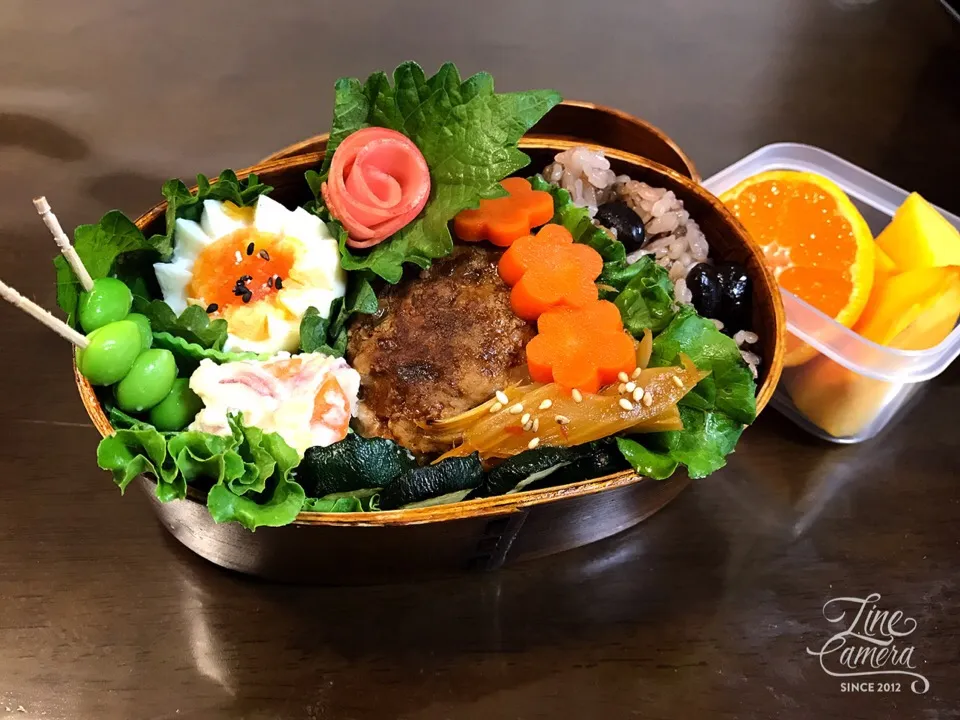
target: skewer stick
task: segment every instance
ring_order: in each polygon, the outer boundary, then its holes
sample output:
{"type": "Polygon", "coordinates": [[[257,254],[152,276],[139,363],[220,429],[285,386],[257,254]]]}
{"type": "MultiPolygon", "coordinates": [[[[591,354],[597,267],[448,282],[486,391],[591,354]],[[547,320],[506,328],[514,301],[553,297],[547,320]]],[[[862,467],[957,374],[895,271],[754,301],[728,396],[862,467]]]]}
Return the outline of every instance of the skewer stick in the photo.
{"type": "Polygon", "coordinates": [[[21,294],[13,288],[0,280],[0,297],[26,313],[81,349],[86,348],[89,344],[88,338],[54,316],[43,308],[21,294]]]}
{"type": "Polygon", "coordinates": [[[67,262],[79,280],[85,292],[90,292],[94,285],[93,280],[83,264],[78,254],[63,230],[57,218],[45,197],[41,196],[32,201],[38,213],[53,236],[67,262]]]}

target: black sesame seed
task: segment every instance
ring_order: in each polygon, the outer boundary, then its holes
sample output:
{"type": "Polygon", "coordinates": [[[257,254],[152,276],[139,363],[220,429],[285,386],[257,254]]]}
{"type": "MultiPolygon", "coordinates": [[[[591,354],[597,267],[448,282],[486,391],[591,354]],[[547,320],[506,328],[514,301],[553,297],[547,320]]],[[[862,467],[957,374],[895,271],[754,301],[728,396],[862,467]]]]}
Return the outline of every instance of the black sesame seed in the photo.
{"type": "Polygon", "coordinates": [[[277,290],[283,289],[282,288],[282,279],[278,276],[275,281],[275,286],[277,290]]]}
{"type": "Polygon", "coordinates": [[[274,284],[274,279],[272,276],[267,280],[266,284],[268,288],[273,288],[274,284]]]}
{"type": "Polygon", "coordinates": [[[250,242],[247,247],[246,250],[246,254],[249,256],[253,254],[255,248],[255,244],[252,242],[250,242]]]}
{"type": "Polygon", "coordinates": [[[242,295],[242,302],[246,304],[250,302],[252,298],[252,294],[249,290],[242,295]]]}
{"type": "Polygon", "coordinates": [[[261,258],[266,261],[270,261],[270,256],[267,250],[263,249],[258,253],[261,258]]]}
{"type": "Polygon", "coordinates": [[[240,282],[245,283],[250,281],[253,279],[252,276],[248,275],[244,275],[240,277],[240,282]]]}
{"type": "Polygon", "coordinates": [[[218,309],[218,304],[216,303],[211,303],[211,304],[207,306],[206,311],[208,314],[216,312],[218,309]]]}

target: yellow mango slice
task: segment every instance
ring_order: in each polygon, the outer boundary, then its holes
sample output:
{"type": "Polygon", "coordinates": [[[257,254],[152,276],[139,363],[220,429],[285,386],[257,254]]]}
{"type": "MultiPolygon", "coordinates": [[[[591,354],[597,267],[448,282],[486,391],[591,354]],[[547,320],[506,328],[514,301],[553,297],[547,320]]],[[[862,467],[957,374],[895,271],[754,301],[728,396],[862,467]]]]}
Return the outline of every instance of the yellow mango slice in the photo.
{"type": "Polygon", "coordinates": [[[888,227],[876,239],[877,246],[886,253],[901,271],[911,270],[916,268],[960,265],[960,232],[955,228],[935,209],[917,193],[912,193],[897,211],[888,227]]]}
{"type": "Polygon", "coordinates": [[[874,287],[884,278],[900,271],[893,261],[879,246],[875,244],[874,253],[875,262],[874,267],[874,287]]]}
{"type": "MultiPolygon", "coordinates": [[[[872,301],[856,327],[871,339],[894,348],[909,350],[927,349],[940,343],[954,328],[960,315],[960,268],[933,268],[939,273],[930,273],[911,288],[905,282],[891,282],[914,273],[905,273],[893,277],[872,301]],[[931,296],[921,297],[923,290],[936,292],[931,296]]],[[[868,378],[853,372],[824,356],[819,356],[805,366],[784,371],[783,382],[795,405],[808,419],[834,437],[850,437],[859,434],[874,420],[883,408],[900,390],[903,385],[868,378]]]]}
{"type": "Polygon", "coordinates": [[[922,268],[880,278],[863,313],[852,329],[860,335],[881,345],[888,345],[916,320],[934,306],[942,305],[949,315],[953,308],[943,300],[951,286],[960,280],[960,267],[930,267],[922,268]]]}

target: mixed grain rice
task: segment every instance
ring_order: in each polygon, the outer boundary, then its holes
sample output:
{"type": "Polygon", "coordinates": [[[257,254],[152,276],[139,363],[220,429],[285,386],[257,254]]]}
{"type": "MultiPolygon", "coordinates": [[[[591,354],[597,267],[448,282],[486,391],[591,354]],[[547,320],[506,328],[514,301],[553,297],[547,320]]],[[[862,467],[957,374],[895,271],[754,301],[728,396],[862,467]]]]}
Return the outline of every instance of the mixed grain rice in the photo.
{"type": "MultiPolygon", "coordinates": [[[[644,224],[647,239],[645,245],[627,256],[628,262],[633,263],[645,255],[652,255],[657,263],[666,269],[674,286],[674,295],[678,302],[689,304],[693,298],[686,282],[687,275],[694,266],[702,262],[711,263],[708,241],[699,226],[673,192],[615,173],[603,152],[580,146],[558,153],[542,173],[547,181],[558,185],[568,191],[574,204],[587,209],[591,217],[595,217],[599,205],[615,200],[622,200],[640,216],[644,224]]],[[[733,336],[755,378],[761,358],[750,349],[758,342],[757,334],[742,330],[733,336]]],[[[714,323],[722,330],[723,322],[713,319],[714,323]]]]}

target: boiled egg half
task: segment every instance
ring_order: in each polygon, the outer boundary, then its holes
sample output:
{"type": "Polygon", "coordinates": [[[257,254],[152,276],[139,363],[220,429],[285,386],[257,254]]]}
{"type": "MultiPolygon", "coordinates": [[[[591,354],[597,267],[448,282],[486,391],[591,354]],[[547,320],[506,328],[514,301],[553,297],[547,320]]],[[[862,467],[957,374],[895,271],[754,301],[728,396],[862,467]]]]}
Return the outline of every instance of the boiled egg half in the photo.
{"type": "Polygon", "coordinates": [[[346,276],[340,265],[338,244],[323,221],[301,208],[291,211],[266,195],[261,195],[255,205],[241,208],[228,201],[205,200],[199,223],[184,219],[176,220],[174,235],[174,252],[170,262],[154,264],[154,268],[165,302],[179,315],[190,304],[203,306],[212,319],[224,318],[228,325],[228,336],[224,349],[262,353],[294,352],[298,349],[300,321],[310,307],[315,307],[323,317],[329,317],[331,302],[345,294],[346,276]]]}

